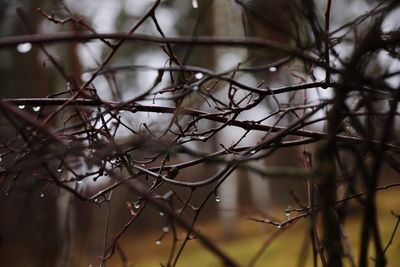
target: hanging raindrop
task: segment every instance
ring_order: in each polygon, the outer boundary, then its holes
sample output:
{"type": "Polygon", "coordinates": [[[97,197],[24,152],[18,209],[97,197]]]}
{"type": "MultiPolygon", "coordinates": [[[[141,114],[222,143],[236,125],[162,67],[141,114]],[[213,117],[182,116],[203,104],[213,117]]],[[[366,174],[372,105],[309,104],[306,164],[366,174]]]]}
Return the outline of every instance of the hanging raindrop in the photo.
{"type": "Polygon", "coordinates": [[[192,0],[192,7],[195,9],[199,8],[198,7],[198,1],[196,0],[192,0]]]}
{"type": "Polygon", "coordinates": [[[289,221],[290,217],[291,206],[287,206],[289,207],[285,210],[285,215],[289,221]]]}
{"type": "Polygon", "coordinates": [[[61,173],[63,171],[61,170],[63,169],[59,168],[58,167],[57,172],[61,173]]]}
{"type": "Polygon", "coordinates": [[[40,197],[43,198],[44,198],[45,194],[42,192],[41,191],[40,197]]]}
{"type": "Polygon", "coordinates": [[[32,44],[30,43],[21,43],[17,45],[17,51],[20,53],[25,53],[29,52],[32,48],[32,44]]]}
{"type": "Polygon", "coordinates": [[[199,136],[199,139],[203,141],[203,140],[207,139],[207,136],[199,136]]]}
{"type": "Polygon", "coordinates": [[[199,72],[195,74],[195,78],[198,79],[198,80],[203,78],[204,76],[204,74],[200,72],[199,72]]]}
{"type": "Polygon", "coordinates": [[[165,215],[161,210],[159,213],[159,216],[164,216],[165,215]]]}
{"type": "Polygon", "coordinates": [[[161,240],[156,240],[155,243],[157,246],[160,245],[161,245],[161,240]]]}
{"type": "Polygon", "coordinates": [[[91,74],[87,72],[83,73],[81,75],[81,80],[85,82],[89,81],[91,78],[91,74]]]}
{"type": "Polygon", "coordinates": [[[277,71],[277,67],[273,66],[272,66],[267,69],[271,72],[276,72],[277,71]]]}
{"type": "Polygon", "coordinates": [[[39,111],[41,107],[40,106],[36,106],[32,108],[34,110],[32,111],[38,112],[39,111]]]}
{"type": "Polygon", "coordinates": [[[20,109],[24,109],[25,107],[25,105],[18,105],[19,110],[20,109]]]}
{"type": "Polygon", "coordinates": [[[285,215],[288,221],[289,219],[290,221],[290,213],[291,212],[287,211],[286,210],[285,215]]]}
{"type": "Polygon", "coordinates": [[[215,201],[218,202],[220,202],[221,199],[220,198],[217,194],[215,197],[215,201]]]}
{"type": "Polygon", "coordinates": [[[168,226],[164,226],[162,229],[162,231],[166,233],[169,232],[169,227],[168,226]]]}

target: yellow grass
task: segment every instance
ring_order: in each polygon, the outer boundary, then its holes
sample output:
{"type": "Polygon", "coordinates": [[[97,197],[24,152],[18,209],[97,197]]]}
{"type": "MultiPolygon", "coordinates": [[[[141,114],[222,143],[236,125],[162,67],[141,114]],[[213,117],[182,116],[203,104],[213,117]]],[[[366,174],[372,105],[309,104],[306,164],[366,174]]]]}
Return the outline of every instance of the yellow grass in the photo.
{"type": "MultiPolygon", "coordinates": [[[[246,266],[265,241],[276,231],[283,231],[281,235],[269,245],[257,262],[256,266],[296,266],[308,227],[308,220],[302,220],[286,230],[280,230],[271,225],[265,226],[246,219],[244,215],[243,218],[236,222],[236,237],[230,240],[224,240],[222,228],[216,221],[200,224],[198,228],[232,258],[242,265],[246,266]]],[[[125,238],[121,244],[125,249],[132,266],[147,267],[159,266],[167,261],[170,244],[170,240],[166,239],[158,246],[153,242],[159,237],[159,232],[147,234],[136,238],[125,238]]],[[[392,189],[378,194],[377,202],[379,203],[379,224],[382,235],[383,245],[387,244],[397,219],[389,213],[392,210],[400,214],[400,207],[397,201],[398,189],[392,189]]],[[[193,239],[185,249],[177,266],[206,267],[222,266],[218,259],[193,239]]],[[[358,262],[358,252],[359,242],[361,213],[351,217],[345,224],[345,230],[350,242],[356,263],[358,262]]],[[[388,266],[395,267],[400,266],[400,238],[398,233],[386,254],[389,262],[388,266]]],[[[116,255],[108,266],[120,266],[120,262],[116,255]]],[[[312,266],[310,247],[306,266],[312,266]]],[[[348,260],[344,259],[346,266],[350,266],[348,260]]]]}

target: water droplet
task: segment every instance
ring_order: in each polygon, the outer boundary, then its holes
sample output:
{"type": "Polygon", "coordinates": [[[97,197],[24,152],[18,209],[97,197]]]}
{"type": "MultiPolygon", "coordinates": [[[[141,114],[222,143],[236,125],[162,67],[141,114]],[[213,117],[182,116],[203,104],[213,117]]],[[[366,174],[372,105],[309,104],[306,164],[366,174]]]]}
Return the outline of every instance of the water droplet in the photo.
{"type": "Polygon", "coordinates": [[[71,90],[71,83],[69,82],[67,82],[66,85],[67,90],[71,90]]]}
{"type": "Polygon", "coordinates": [[[82,81],[84,81],[85,82],[90,80],[91,76],[92,75],[88,72],[86,72],[82,74],[81,77],[82,81]]]}
{"type": "Polygon", "coordinates": [[[198,1],[196,0],[192,0],[192,7],[195,9],[199,8],[198,7],[198,1]]]}
{"type": "Polygon", "coordinates": [[[196,237],[194,235],[190,234],[188,238],[190,240],[196,239],[196,237]]]}
{"type": "Polygon", "coordinates": [[[157,246],[160,245],[161,245],[161,240],[156,240],[155,243],[157,246]]]}
{"type": "Polygon", "coordinates": [[[198,91],[200,87],[197,85],[195,85],[191,87],[191,90],[194,91],[198,91]]]}
{"type": "Polygon", "coordinates": [[[290,212],[285,212],[285,217],[286,215],[287,220],[290,220],[290,212]]]}
{"type": "Polygon", "coordinates": [[[220,198],[217,194],[215,198],[216,203],[217,202],[220,202],[221,199],[220,198]]]}
{"type": "Polygon", "coordinates": [[[37,112],[42,108],[40,106],[36,106],[32,108],[33,110],[33,111],[37,112]]]}
{"type": "Polygon", "coordinates": [[[207,136],[199,136],[199,139],[203,141],[203,140],[207,139],[207,136]]]}
{"type": "Polygon", "coordinates": [[[124,110],[119,110],[119,113],[124,113],[126,111],[124,110]]]}
{"type": "Polygon", "coordinates": [[[0,163],[3,159],[2,156],[0,156],[0,163]]]}
{"type": "Polygon", "coordinates": [[[282,228],[282,225],[278,225],[277,228],[280,229],[282,228]]]}
{"type": "Polygon", "coordinates": [[[113,157],[110,161],[111,164],[115,164],[116,163],[116,159],[114,158],[113,157]]]}
{"type": "Polygon", "coordinates": [[[288,206],[284,213],[285,213],[285,215],[289,221],[290,215],[290,214],[292,207],[290,206],[288,206]]]}
{"type": "Polygon", "coordinates": [[[277,71],[277,67],[273,66],[272,66],[267,69],[271,72],[276,72],[277,71]]]}
{"type": "Polygon", "coordinates": [[[140,207],[140,203],[136,202],[135,204],[134,202],[134,207],[135,209],[139,209],[140,207]]]}
{"type": "Polygon", "coordinates": [[[203,78],[204,76],[204,74],[200,72],[199,72],[195,74],[195,78],[198,79],[198,80],[203,78]]]}
{"type": "Polygon", "coordinates": [[[25,53],[29,52],[32,48],[32,44],[30,43],[21,43],[17,45],[17,51],[20,53],[25,53]]]}
{"type": "Polygon", "coordinates": [[[169,227],[168,226],[164,226],[162,229],[162,231],[166,233],[169,232],[169,227]]]}
{"type": "Polygon", "coordinates": [[[57,172],[61,173],[63,171],[61,170],[63,169],[59,168],[58,167],[57,172]]]}
{"type": "Polygon", "coordinates": [[[159,213],[160,216],[164,216],[165,215],[161,210],[159,213]]]}
{"type": "Polygon", "coordinates": [[[77,183],[80,184],[82,183],[82,180],[78,180],[77,183]]]}
{"type": "Polygon", "coordinates": [[[42,192],[41,191],[40,197],[43,198],[44,198],[45,194],[42,192]]]}
{"type": "Polygon", "coordinates": [[[263,220],[265,221],[263,222],[267,223],[271,223],[271,220],[267,218],[263,220]]]}
{"type": "Polygon", "coordinates": [[[94,201],[96,204],[100,203],[99,199],[95,198],[94,201]]]}
{"type": "Polygon", "coordinates": [[[20,109],[24,109],[25,107],[25,105],[18,105],[19,110],[20,109]]]}
{"type": "Polygon", "coordinates": [[[251,153],[249,154],[254,154],[258,151],[255,150],[253,150],[249,152],[251,153]]]}

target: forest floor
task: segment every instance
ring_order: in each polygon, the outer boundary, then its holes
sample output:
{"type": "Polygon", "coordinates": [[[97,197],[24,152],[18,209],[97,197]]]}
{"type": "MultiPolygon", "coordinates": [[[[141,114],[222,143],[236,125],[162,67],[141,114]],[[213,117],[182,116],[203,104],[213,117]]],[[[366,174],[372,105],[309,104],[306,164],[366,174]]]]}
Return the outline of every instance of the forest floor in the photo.
{"type": "MultiPolygon", "coordinates": [[[[228,239],[223,228],[217,219],[195,225],[199,230],[214,242],[233,259],[243,266],[312,266],[312,257],[310,243],[308,237],[309,219],[302,219],[287,228],[279,229],[275,226],[255,222],[248,219],[249,215],[242,215],[234,224],[235,233],[228,239]],[[260,256],[254,265],[250,265],[255,254],[262,249],[260,256]],[[268,244],[263,251],[263,244],[268,244]],[[274,236],[277,238],[270,242],[274,236]]],[[[170,234],[166,236],[160,244],[155,243],[163,230],[140,235],[135,238],[123,239],[120,245],[124,248],[129,262],[129,266],[148,267],[160,266],[160,264],[166,264],[170,250],[171,244],[170,234]]],[[[398,219],[391,214],[391,210],[400,215],[400,206],[398,200],[400,188],[393,188],[377,193],[378,217],[382,242],[385,247],[388,243],[398,219]]],[[[194,239],[190,241],[183,251],[177,266],[204,267],[210,267],[223,266],[218,259],[194,239]]],[[[360,242],[361,222],[362,214],[357,211],[357,205],[353,205],[352,213],[344,225],[344,230],[349,242],[354,259],[357,267],[360,242]]],[[[397,267],[400,260],[400,228],[387,252],[388,266],[397,267]]],[[[120,258],[116,254],[107,266],[121,266],[120,258]]],[[[271,212],[274,214],[280,214],[281,219],[285,218],[282,209],[271,212]]],[[[344,257],[345,266],[351,266],[349,259],[344,257]]]]}

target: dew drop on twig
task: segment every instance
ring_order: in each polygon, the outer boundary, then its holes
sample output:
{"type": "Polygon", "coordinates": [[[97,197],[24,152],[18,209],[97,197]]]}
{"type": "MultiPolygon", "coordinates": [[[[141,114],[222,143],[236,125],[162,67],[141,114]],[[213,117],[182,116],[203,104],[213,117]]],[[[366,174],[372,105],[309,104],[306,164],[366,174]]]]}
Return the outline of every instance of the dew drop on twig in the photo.
{"type": "Polygon", "coordinates": [[[34,110],[32,111],[38,112],[39,111],[41,107],[40,106],[36,106],[32,108],[34,110]]]}
{"type": "Polygon", "coordinates": [[[155,243],[157,246],[160,245],[161,245],[161,240],[156,240],[155,243]]]}
{"type": "Polygon", "coordinates": [[[202,140],[202,141],[207,139],[207,136],[199,136],[199,139],[202,140]]]}
{"type": "Polygon", "coordinates": [[[272,66],[267,69],[271,72],[276,72],[277,71],[277,67],[273,66],[272,66]]]}
{"type": "Polygon", "coordinates": [[[290,212],[292,208],[291,206],[287,206],[289,207],[285,210],[285,213],[284,211],[286,218],[287,216],[288,221],[290,218],[290,212]]]}
{"type": "Polygon", "coordinates": [[[25,105],[18,105],[19,110],[20,109],[24,109],[25,107],[25,105]]]}
{"type": "Polygon", "coordinates": [[[90,80],[91,78],[91,74],[87,72],[83,73],[81,75],[81,80],[85,82],[90,80]]]}
{"type": "Polygon", "coordinates": [[[32,44],[30,43],[21,43],[17,45],[17,48],[16,48],[19,53],[25,53],[29,52],[32,48],[32,44]]]}
{"type": "Polygon", "coordinates": [[[217,194],[215,197],[215,201],[218,202],[222,201],[221,200],[221,199],[217,194]]]}
{"type": "Polygon", "coordinates": [[[198,79],[198,80],[203,78],[204,76],[204,74],[200,72],[199,72],[195,74],[195,78],[198,79]]]}

